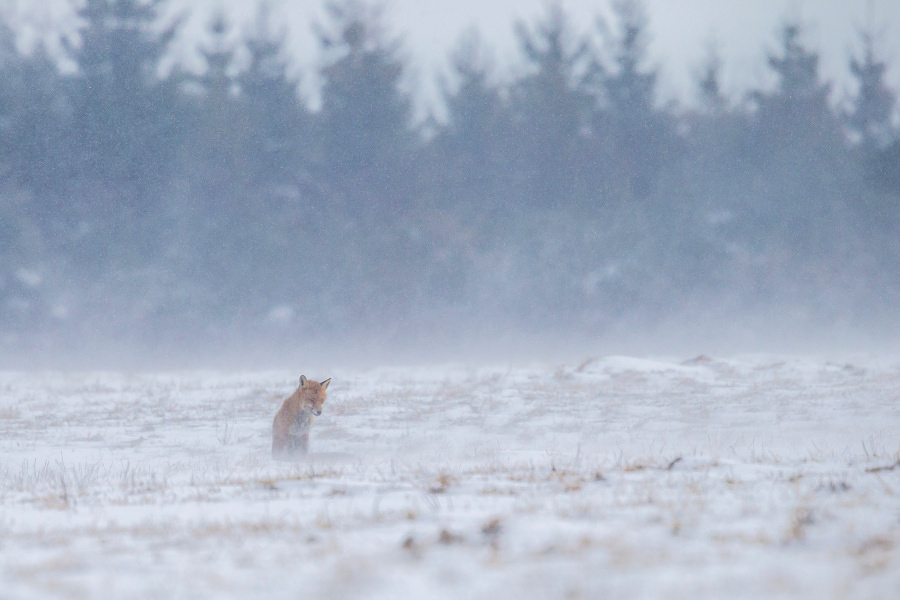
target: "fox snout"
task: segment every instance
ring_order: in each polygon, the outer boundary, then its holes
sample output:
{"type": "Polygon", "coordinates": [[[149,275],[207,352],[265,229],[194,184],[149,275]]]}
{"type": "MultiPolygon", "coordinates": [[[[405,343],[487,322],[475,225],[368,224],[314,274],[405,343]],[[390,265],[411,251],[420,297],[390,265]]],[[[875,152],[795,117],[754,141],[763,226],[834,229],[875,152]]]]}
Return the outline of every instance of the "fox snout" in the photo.
{"type": "Polygon", "coordinates": [[[316,416],[320,416],[322,412],[321,410],[313,410],[313,412],[316,416]]]}

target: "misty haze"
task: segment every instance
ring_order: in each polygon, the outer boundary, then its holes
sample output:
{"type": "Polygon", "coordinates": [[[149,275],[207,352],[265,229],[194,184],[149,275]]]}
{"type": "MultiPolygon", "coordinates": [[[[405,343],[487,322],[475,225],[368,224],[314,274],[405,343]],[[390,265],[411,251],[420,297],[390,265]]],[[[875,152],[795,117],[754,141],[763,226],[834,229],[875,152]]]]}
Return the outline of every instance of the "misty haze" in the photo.
{"type": "MultiPolygon", "coordinates": [[[[435,72],[412,72],[413,45],[392,20],[390,3],[326,0],[307,27],[318,47],[300,70],[274,2],[208,3],[199,30],[194,5],[163,0],[59,0],[72,26],[49,36],[50,22],[24,20],[16,2],[0,4],[0,537],[0,596],[20,597],[709,598],[875,598],[900,590],[900,446],[898,323],[900,296],[900,115],[884,38],[899,34],[872,24],[859,30],[840,85],[826,78],[806,20],[788,16],[759,43],[758,67],[773,84],[726,92],[721,80],[729,68],[714,43],[696,66],[690,96],[671,100],[659,90],[667,68],[648,57],[650,12],[640,0],[603,0],[596,20],[577,19],[551,0],[532,18],[507,23],[518,44],[513,66],[497,60],[489,32],[467,29],[435,72]],[[324,393],[304,422],[303,461],[272,461],[273,417],[301,381],[324,393]],[[236,6],[256,6],[254,19],[235,19],[236,6]]],[[[282,427],[287,448],[295,417],[285,408],[282,427]]]]}
{"type": "Polygon", "coordinates": [[[550,358],[554,353],[793,350],[825,342],[865,349],[862,339],[887,345],[895,334],[898,288],[897,199],[900,192],[895,93],[884,84],[885,61],[873,32],[861,31],[846,68],[856,83],[853,96],[840,103],[818,72],[817,49],[805,45],[803,22],[787,22],[760,43],[759,61],[773,76],[774,88],[724,97],[715,47],[696,71],[695,92],[683,105],[661,102],[656,90],[659,73],[646,57],[648,19],[639,3],[612,3],[614,19],[576,25],[553,3],[535,21],[512,23],[521,47],[515,72],[496,72],[490,46],[474,30],[463,34],[441,79],[441,119],[412,120],[412,92],[403,85],[409,49],[375,4],[337,3],[313,27],[319,40],[319,70],[311,74],[288,70],[284,35],[262,3],[252,29],[237,29],[224,11],[214,12],[196,44],[206,70],[196,75],[175,64],[161,80],[159,66],[186,15],[162,11],[160,3],[90,1],[79,10],[79,38],[66,43],[64,58],[39,46],[22,55],[14,28],[3,30],[2,164],[3,168],[0,350],[10,365],[208,364],[253,353],[255,366],[325,355],[370,363],[369,354],[454,360],[482,351],[490,357],[550,358]],[[297,91],[300,78],[320,81],[315,110],[297,91]]]}

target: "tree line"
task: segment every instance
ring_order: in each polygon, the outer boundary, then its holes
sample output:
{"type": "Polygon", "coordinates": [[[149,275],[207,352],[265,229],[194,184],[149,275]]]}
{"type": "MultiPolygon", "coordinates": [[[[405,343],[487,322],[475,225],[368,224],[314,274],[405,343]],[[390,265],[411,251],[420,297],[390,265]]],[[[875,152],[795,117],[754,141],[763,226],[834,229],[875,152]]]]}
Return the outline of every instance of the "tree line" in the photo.
{"type": "Polygon", "coordinates": [[[520,50],[517,75],[496,72],[488,46],[473,32],[464,35],[449,58],[450,72],[441,79],[445,117],[414,121],[403,38],[390,32],[378,5],[358,0],[328,1],[325,21],[318,24],[320,100],[314,110],[288,69],[284,35],[275,27],[263,2],[255,28],[234,44],[233,24],[223,12],[210,18],[202,52],[207,67],[200,76],[177,69],[162,77],[159,66],[181,22],[160,28],[161,0],[86,0],[80,9],[80,43],[65,48],[76,69],[66,71],[41,45],[23,54],[9,24],[0,35],[0,345],[51,347],[62,337],[108,336],[133,344],[239,343],[253,337],[288,344],[300,338],[349,337],[364,331],[381,337],[485,331],[571,332],[589,336],[678,316],[719,318],[733,311],[768,313],[774,305],[803,323],[854,323],[861,313],[888,312],[898,297],[900,158],[896,94],[885,82],[886,65],[870,32],[863,32],[848,68],[855,82],[854,95],[840,103],[818,70],[819,55],[804,42],[804,24],[787,20],[777,33],[775,50],[762,54],[776,86],[726,98],[720,86],[722,64],[713,49],[696,76],[695,103],[661,102],[656,85],[660,74],[647,58],[647,17],[640,0],[611,0],[613,18],[578,31],[560,5],[551,3],[538,19],[514,24],[520,50]]]}

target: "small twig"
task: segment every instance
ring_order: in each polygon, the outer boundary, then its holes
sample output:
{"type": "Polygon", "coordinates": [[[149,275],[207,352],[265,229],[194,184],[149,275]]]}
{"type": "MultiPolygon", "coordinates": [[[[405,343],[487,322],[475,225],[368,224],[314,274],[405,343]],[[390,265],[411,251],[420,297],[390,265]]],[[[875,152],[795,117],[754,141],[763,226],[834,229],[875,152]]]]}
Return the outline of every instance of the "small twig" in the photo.
{"type": "Polygon", "coordinates": [[[867,473],[877,473],[887,471],[891,471],[895,469],[900,468],[900,460],[891,465],[868,468],[866,470],[867,473]]]}
{"type": "Polygon", "coordinates": [[[590,357],[579,365],[575,370],[575,372],[579,373],[583,372],[586,368],[588,366],[592,363],[595,362],[596,358],[590,357]]]}
{"type": "Polygon", "coordinates": [[[679,456],[672,460],[668,465],[665,470],[667,471],[671,471],[675,465],[681,461],[682,461],[682,457],[679,456]]]}
{"type": "Polygon", "coordinates": [[[64,505],[68,507],[70,503],[67,489],[67,485],[65,479],[65,474],[60,471],[59,477],[60,475],[60,480],[62,488],[62,493],[61,500],[63,501],[64,505]]]}

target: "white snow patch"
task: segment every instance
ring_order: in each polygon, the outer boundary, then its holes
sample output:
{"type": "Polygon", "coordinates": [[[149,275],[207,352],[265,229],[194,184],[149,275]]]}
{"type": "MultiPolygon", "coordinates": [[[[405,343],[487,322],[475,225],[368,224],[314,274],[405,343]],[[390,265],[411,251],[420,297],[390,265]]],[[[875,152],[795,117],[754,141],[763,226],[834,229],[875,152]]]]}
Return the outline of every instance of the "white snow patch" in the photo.
{"type": "Polygon", "coordinates": [[[545,598],[549,597],[710,598],[887,598],[900,589],[900,412],[897,408],[900,361],[877,357],[836,362],[769,355],[692,361],[606,357],[576,365],[514,369],[446,367],[335,372],[323,414],[312,431],[312,460],[295,464],[270,461],[271,418],[295,383],[295,373],[184,372],[149,374],[0,372],[0,581],[9,597],[187,597],[545,598]]]}
{"type": "Polygon", "coordinates": [[[286,304],[282,304],[272,307],[269,311],[266,318],[266,321],[271,324],[287,324],[293,321],[296,315],[296,310],[291,306],[286,304]]]}
{"type": "Polygon", "coordinates": [[[15,275],[17,280],[28,288],[35,288],[39,286],[43,283],[43,277],[40,272],[31,269],[21,268],[16,271],[15,275]]]}

